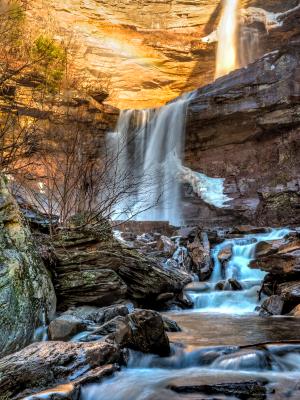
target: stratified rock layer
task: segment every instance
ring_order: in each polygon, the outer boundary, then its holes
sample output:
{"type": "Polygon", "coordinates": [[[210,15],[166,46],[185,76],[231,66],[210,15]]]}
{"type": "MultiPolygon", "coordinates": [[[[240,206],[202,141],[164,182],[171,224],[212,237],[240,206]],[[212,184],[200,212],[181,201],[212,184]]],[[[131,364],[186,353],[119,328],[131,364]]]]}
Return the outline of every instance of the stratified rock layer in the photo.
{"type": "Polygon", "coordinates": [[[71,306],[88,305],[105,306],[126,299],[134,300],[138,305],[145,306],[162,307],[164,303],[160,301],[160,295],[171,292],[171,300],[184,306],[185,302],[182,297],[182,291],[185,285],[190,282],[191,278],[188,274],[179,270],[169,270],[162,268],[155,259],[148,258],[137,251],[123,246],[109,235],[98,235],[95,231],[73,230],[67,230],[56,237],[54,244],[56,257],[58,261],[55,270],[55,286],[58,297],[58,305],[61,310],[71,306]]]}
{"type": "MultiPolygon", "coordinates": [[[[205,225],[237,225],[243,223],[264,226],[272,226],[296,225],[300,223],[300,185],[299,181],[300,165],[300,44],[295,41],[278,51],[270,53],[247,68],[236,71],[197,91],[195,97],[190,103],[188,114],[185,162],[196,171],[201,171],[212,177],[221,177],[225,179],[225,192],[231,199],[227,208],[219,209],[204,204],[187,192],[185,212],[187,221],[198,221],[205,225]]],[[[300,22],[300,9],[297,13],[300,22]]]]}
{"type": "Polygon", "coordinates": [[[27,227],[24,226],[17,205],[6,187],[4,180],[0,176],[0,311],[0,356],[19,349],[28,344],[33,337],[35,328],[39,325],[46,322],[47,318],[51,318],[55,312],[56,298],[50,276],[34,248],[33,239],[27,227]]]}
{"type": "MultiPolygon", "coordinates": [[[[184,92],[192,90],[212,81],[214,77],[216,43],[204,43],[200,40],[215,30],[220,18],[221,8],[219,0],[168,0],[164,1],[148,0],[103,0],[105,1],[93,0],[88,1],[68,0],[62,4],[60,0],[30,0],[28,10],[30,21],[47,31],[51,20],[51,31],[57,29],[57,36],[72,37],[75,44],[75,70],[84,78],[98,83],[102,81],[110,90],[109,103],[121,108],[143,108],[161,105],[184,92]]],[[[240,2],[242,7],[262,7],[268,11],[281,12],[288,10],[297,4],[297,0],[244,0],[240,2]]],[[[260,54],[272,50],[286,39],[286,30],[276,29],[268,35],[263,26],[260,54]]]]}
{"type": "Polygon", "coordinates": [[[24,398],[24,395],[33,393],[57,385],[74,381],[78,378],[82,378],[91,371],[103,365],[120,362],[121,357],[120,350],[115,344],[105,342],[85,343],[45,342],[41,342],[29,346],[19,352],[15,353],[0,360],[0,392],[3,397],[9,399],[19,399],[24,398]]]}

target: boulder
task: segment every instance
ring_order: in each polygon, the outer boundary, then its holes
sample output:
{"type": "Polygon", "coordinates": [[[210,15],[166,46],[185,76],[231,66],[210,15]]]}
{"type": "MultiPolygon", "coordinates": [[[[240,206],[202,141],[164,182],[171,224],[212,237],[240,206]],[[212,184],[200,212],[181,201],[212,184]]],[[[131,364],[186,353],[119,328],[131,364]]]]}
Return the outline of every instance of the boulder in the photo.
{"type": "Polygon", "coordinates": [[[260,309],[259,315],[264,316],[281,315],[283,311],[284,303],[284,302],[280,296],[276,295],[272,295],[263,302],[260,309]]]}
{"type": "Polygon", "coordinates": [[[176,246],[174,242],[168,237],[163,235],[162,234],[157,242],[157,249],[161,252],[167,257],[171,257],[175,251],[176,250],[176,246]]]}
{"type": "Polygon", "coordinates": [[[274,254],[278,251],[278,248],[286,243],[286,240],[284,239],[278,239],[280,240],[268,241],[262,241],[256,244],[255,254],[256,258],[257,258],[269,255],[274,254]]]}
{"type": "Polygon", "coordinates": [[[232,290],[235,291],[239,291],[243,290],[243,288],[240,282],[239,282],[235,279],[229,279],[228,282],[230,285],[232,290]]]}
{"type": "Polygon", "coordinates": [[[179,270],[163,268],[157,261],[123,245],[109,235],[104,237],[91,230],[74,229],[64,231],[57,235],[54,242],[55,254],[58,260],[55,270],[55,286],[59,301],[59,308],[63,310],[73,306],[87,305],[106,306],[126,298],[138,303],[139,306],[163,307],[162,302],[157,302],[157,297],[163,293],[174,293],[175,298],[178,298],[185,285],[191,281],[191,276],[179,270]]]}
{"type": "Polygon", "coordinates": [[[248,381],[246,382],[223,383],[215,384],[189,385],[170,385],[169,388],[170,389],[177,393],[184,394],[197,394],[197,393],[205,395],[223,395],[228,396],[240,399],[246,399],[265,400],[267,395],[267,391],[265,386],[267,381],[259,382],[261,381],[248,381]]]}
{"type": "Polygon", "coordinates": [[[256,259],[250,262],[249,267],[260,269],[276,276],[287,277],[297,276],[300,272],[300,240],[292,235],[283,239],[270,242],[262,242],[257,245],[256,255],[256,259]]]}
{"type": "Polygon", "coordinates": [[[170,352],[169,340],[165,332],[164,322],[160,314],[154,311],[148,310],[136,310],[125,317],[121,316],[116,317],[93,332],[89,337],[97,339],[106,335],[108,340],[112,340],[120,346],[147,353],[157,354],[161,356],[167,356],[170,352]]]}
{"type": "Polygon", "coordinates": [[[229,244],[229,245],[223,248],[218,254],[218,260],[222,263],[223,263],[229,260],[232,256],[232,244],[229,244]]]}
{"type": "Polygon", "coordinates": [[[123,347],[128,347],[146,353],[150,353],[157,354],[161,356],[168,356],[170,353],[169,339],[165,332],[163,319],[159,313],[149,310],[137,310],[127,316],[129,331],[129,336],[120,330],[114,334],[114,340],[123,347]]]}
{"type": "Polygon", "coordinates": [[[94,383],[99,384],[102,379],[111,375],[115,372],[119,370],[119,366],[116,364],[103,366],[97,367],[86,373],[81,377],[76,379],[71,382],[54,387],[38,393],[31,395],[27,396],[22,400],[45,400],[45,398],[53,400],[80,400],[81,388],[82,386],[87,385],[94,383]]]}
{"type": "Polygon", "coordinates": [[[48,335],[50,340],[59,341],[66,341],[71,338],[79,332],[85,329],[86,325],[83,320],[76,317],[72,315],[63,315],[50,322],[48,329],[48,335]]]}
{"type": "Polygon", "coordinates": [[[281,298],[285,303],[294,304],[299,304],[300,302],[300,281],[288,281],[290,282],[279,283],[276,289],[276,292],[281,298]]]}
{"type": "Polygon", "coordinates": [[[129,313],[127,305],[120,304],[120,305],[116,304],[111,306],[105,307],[100,308],[92,306],[83,306],[75,308],[71,308],[62,314],[68,316],[69,315],[85,321],[86,323],[103,324],[109,321],[117,316],[125,316],[129,313]]]}
{"type": "Polygon", "coordinates": [[[223,280],[218,282],[217,282],[214,288],[216,290],[221,291],[225,290],[226,285],[227,281],[223,280]]]}
{"type": "Polygon", "coordinates": [[[55,285],[58,295],[58,299],[60,303],[60,307],[63,303],[64,308],[76,305],[81,305],[90,304],[100,306],[108,305],[116,301],[124,299],[127,292],[127,286],[117,273],[113,270],[109,269],[96,269],[88,264],[84,265],[81,265],[79,271],[70,271],[60,275],[59,280],[55,285]]]}
{"type": "Polygon", "coordinates": [[[192,262],[192,271],[197,274],[201,281],[208,279],[211,274],[213,267],[210,255],[210,244],[207,233],[203,232],[200,233],[198,232],[193,241],[187,245],[192,262]]]}
{"type": "Polygon", "coordinates": [[[215,286],[215,290],[223,291],[231,291],[229,290],[238,291],[243,290],[243,288],[241,284],[235,279],[227,279],[229,280],[224,280],[217,282],[217,284],[215,286]]]}
{"type": "Polygon", "coordinates": [[[294,308],[293,309],[288,315],[295,317],[300,317],[300,304],[298,305],[294,308]]]}
{"type": "Polygon", "coordinates": [[[163,293],[174,293],[178,301],[178,303],[185,307],[185,303],[181,301],[181,295],[184,288],[192,280],[190,275],[178,269],[164,269],[153,260],[146,258],[135,252],[123,249],[123,265],[120,265],[118,272],[119,275],[127,285],[128,289],[128,297],[141,305],[157,307],[157,297],[163,293]]]}
{"type": "Polygon", "coordinates": [[[0,359],[0,388],[1,396],[10,399],[23,399],[26,395],[28,396],[45,389],[52,388],[60,384],[72,382],[79,378],[83,378],[86,374],[90,374],[95,369],[104,365],[118,363],[122,361],[122,356],[116,344],[104,342],[82,343],[50,342],[52,341],[33,344],[18,352],[0,359]]]}
{"type": "Polygon", "coordinates": [[[171,319],[170,319],[165,316],[161,317],[163,318],[164,328],[166,332],[181,332],[181,328],[180,327],[177,323],[177,322],[171,319]]]}
{"type": "Polygon", "coordinates": [[[50,276],[36,250],[33,239],[28,228],[24,226],[18,207],[8,190],[2,177],[0,177],[0,257],[1,261],[0,272],[0,357],[28,345],[33,338],[35,329],[54,316],[56,304],[56,299],[50,276]]]}

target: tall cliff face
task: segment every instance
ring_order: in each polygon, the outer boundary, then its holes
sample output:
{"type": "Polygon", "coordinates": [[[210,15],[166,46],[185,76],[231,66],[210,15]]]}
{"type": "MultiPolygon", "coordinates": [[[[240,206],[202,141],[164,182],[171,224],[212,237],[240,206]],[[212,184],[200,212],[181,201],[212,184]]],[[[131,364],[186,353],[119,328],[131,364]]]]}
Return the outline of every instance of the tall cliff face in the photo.
{"type": "MultiPolygon", "coordinates": [[[[62,2],[58,0],[30,0],[28,11],[30,22],[47,30],[54,30],[58,36],[72,39],[76,44],[74,52],[77,71],[85,73],[87,79],[109,81],[111,95],[108,102],[120,108],[141,108],[158,106],[186,91],[192,90],[212,81],[214,75],[215,53],[216,43],[204,43],[200,40],[211,33],[216,28],[220,15],[220,0],[112,0],[69,0],[62,2]]],[[[242,0],[242,7],[264,7],[267,11],[282,12],[296,5],[298,0],[288,0],[283,2],[279,0],[242,0]]],[[[267,38],[265,45],[267,50],[274,48],[267,38]]]]}
{"type": "Polygon", "coordinates": [[[236,71],[199,90],[189,106],[187,133],[186,161],[193,169],[202,171],[210,176],[225,177],[225,191],[232,199],[228,204],[228,208],[216,209],[206,206],[193,197],[186,199],[186,220],[197,220],[205,225],[210,224],[228,225],[239,223],[249,223],[259,225],[296,225],[300,223],[300,86],[300,42],[294,41],[277,51],[267,55],[247,68],[236,71]]]}

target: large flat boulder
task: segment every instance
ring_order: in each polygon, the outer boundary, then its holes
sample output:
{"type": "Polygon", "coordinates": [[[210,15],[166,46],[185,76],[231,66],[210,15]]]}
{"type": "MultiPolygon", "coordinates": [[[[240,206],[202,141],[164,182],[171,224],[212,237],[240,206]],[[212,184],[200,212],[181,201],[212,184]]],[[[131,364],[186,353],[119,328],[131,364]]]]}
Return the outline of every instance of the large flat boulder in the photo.
{"type": "Polygon", "coordinates": [[[65,272],[59,276],[59,280],[56,285],[56,289],[59,296],[59,300],[63,301],[64,307],[69,307],[73,305],[80,305],[91,304],[99,306],[103,306],[114,303],[116,301],[124,299],[127,291],[127,287],[123,280],[119,276],[116,272],[110,269],[97,269],[87,264],[88,265],[81,265],[79,271],[73,271],[65,272]]]}
{"type": "Polygon", "coordinates": [[[44,323],[54,315],[56,304],[56,299],[50,276],[36,250],[33,239],[28,228],[24,225],[17,205],[7,188],[3,178],[0,177],[0,296],[0,357],[22,348],[32,340],[36,328],[44,323]]]}
{"type": "Polygon", "coordinates": [[[278,277],[290,277],[300,275],[300,241],[296,234],[281,240],[277,240],[272,242],[262,242],[257,246],[256,253],[256,259],[252,261],[249,266],[252,268],[260,269],[278,277]]]}
{"type": "Polygon", "coordinates": [[[117,346],[112,343],[103,342],[83,343],[47,342],[33,344],[18,352],[0,359],[0,391],[2,398],[13,399],[21,399],[36,392],[62,384],[67,383],[71,383],[84,376],[100,366],[117,363],[121,360],[121,355],[117,346]]]}
{"type": "Polygon", "coordinates": [[[67,230],[55,238],[54,245],[57,262],[55,269],[55,286],[58,297],[60,309],[65,309],[71,306],[89,305],[106,306],[126,298],[134,301],[141,306],[162,307],[165,301],[161,301],[161,294],[171,293],[174,300],[185,304],[182,295],[182,291],[185,285],[191,281],[191,277],[186,273],[177,269],[164,269],[154,258],[150,258],[135,250],[127,247],[108,235],[106,237],[100,236],[94,231],[67,230]]]}

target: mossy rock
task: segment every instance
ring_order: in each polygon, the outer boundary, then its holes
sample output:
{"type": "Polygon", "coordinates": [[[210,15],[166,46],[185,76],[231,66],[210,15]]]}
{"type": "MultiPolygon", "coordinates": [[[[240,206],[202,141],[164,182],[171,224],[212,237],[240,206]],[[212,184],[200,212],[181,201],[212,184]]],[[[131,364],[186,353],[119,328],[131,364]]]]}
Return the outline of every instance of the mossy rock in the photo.
{"type": "Polygon", "coordinates": [[[0,177],[0,357],[26,346],[33,338],[35,328],[54,314],[56,303],[54,290],[50,277],[35,248],[31,234],[28,228],[24,225],[17,205],[7,188],[3,178],[0,177]]]}

